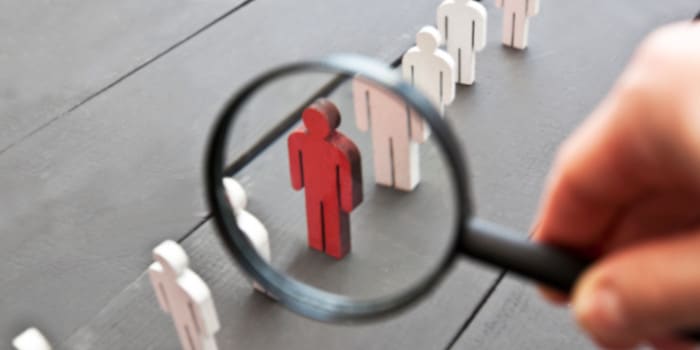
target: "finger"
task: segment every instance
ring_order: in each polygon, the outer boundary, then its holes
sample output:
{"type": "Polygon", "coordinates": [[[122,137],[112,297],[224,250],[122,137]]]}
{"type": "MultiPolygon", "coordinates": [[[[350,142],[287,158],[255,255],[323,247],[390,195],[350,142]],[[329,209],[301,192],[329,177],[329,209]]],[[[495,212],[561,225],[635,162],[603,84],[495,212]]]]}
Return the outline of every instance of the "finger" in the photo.
{"type": "Polygon", "coordinates": [[[628,93],[613,92],[593,114],[561,148],[545,189],[539,217],[540,225],[534,236],[535,239],[561,246],[582,249],[592,249],[614,221],[622,206],[642,193],[644,181],[637,175],[646,173],[639,168],[644,162],[638,161],[637,150],[639,127],[627,121],[642,113],[639,98],[628,93]]]}
{"type": "Polygon", "coordinates": [[[586,271],[575,287],[573,298],[573,309],[579,324],[603,345],[633,344],[657,337],[667,337],[677,333],[681,330],[694,329],[700,327],[700,304],[698,300],[700,293],[700,231],[691,233],[679,234],[629,247],[616,252],[598,262],[586,271]]]}
{"type": "Polygon", "coordinates": [[[539,291],[543,296],[547,300],[552,303],[558,305],[563,305],[568,304],[570,300],[569,296],[560,292],[549,288],[544,286],[538,286],[539,291]]]}
{"type": "Polygon", "coordinates": [[[685,23],[668,26],[658,30],[641,45],[631,63],[608,96],[560,150],[554,167],[550,175],[538,216],[542,223],[541,229],[535,234],[536,239],[574,248],[589,247],[597,242],[611,226],[623,204],[645,195],[644,190],[663,188],[683,183],[700,187],[700,163],[695,161],[699,155],[698,116],[700,109],[700,99],[695,98],[700,91],[700,85],[691,82],[697,81],[700,71],[686,69],[695,66],[700,53],[700,26],[692,26],[685,23]],[[677,92],[679,86],[684,86],[682,94],[677,92]]]}
{"type": "Polygon", "coordinates": [[[695,349],[695,345],[691,342],[680,340],[671,336],[670,338],[658,338],[650,340],[650,344],[654,349],[661,350],[691,350],[695,349]]]}
{"type": "Polygon", "coordinates": [[[700,226],[700,209],[697,205],[700,200],[700,196],[692,191],[674,191],[670,190],[653,194],[628,206],[620,216],[615,224],[615,234],[604,238],[602,252],[611,251],[646,240],[656,238],[669,232],[683,232],[700,226]]]}

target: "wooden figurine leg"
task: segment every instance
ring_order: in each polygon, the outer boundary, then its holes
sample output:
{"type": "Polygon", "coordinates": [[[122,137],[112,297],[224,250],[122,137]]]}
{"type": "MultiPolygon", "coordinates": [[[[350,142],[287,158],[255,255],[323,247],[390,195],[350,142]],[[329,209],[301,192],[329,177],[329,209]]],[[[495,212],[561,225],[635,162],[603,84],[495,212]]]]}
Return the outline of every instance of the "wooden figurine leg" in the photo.
{"type": "Polygon", "coordinates": [[[460,60],[457,62],[458,66],[458,83],[465,85],[472,85],[475,80],[475,63],[476,55],[475,51],[470,48],[458,49],[458,53],[460,60]]]}
{"type": "Polygon", "coordinates": [[[503,45],[511,47],[513,46],[514,31],[515,27],[516,15],[514,12],[504,11],[503,16],[502,39],[503,45]]]}
{"type": "Polygon", "coordinates": [[[456,64],[457,72],[457,79],[456,79],[458,83],[461,83],[461,76],[462,68],[460,57],[461,59],[461,50],[458,45],[450,45],[448,42],[447,49],[447,50],[449,54],[453,59],[456,64]]]}
{"type": "Polygon", "coordinates": [[[521,50],[526,48],[528,45],[529,19],[526,15],[520,15],[516,16],[514,24],[513,41],[513,47],[521,50]]]}
{"type": "Polygon", "coordinates": [[[323,223],[322,210],[323,210],[321,202],[307,197],[306,200],[307,222],[308,244],[310,248],[320,251],[324,251],[323,223]]]}
{"type": "Polygon", "coordinates": [[[180,343],[183,347],[183,349],[192,350],[197,350],[197,338],[200,336],[196,334],[195,335],[194,330],[190,330],[185,324],[177,325],[178,335],[180,339],[180,343]]]}
{"type": "Polygon", "coordinates": [[[419,153],[419,144],[412,142],[407,138],[400,137],[395,139],[394,165],[395,173],[395,188],[404,191],[411,191],[415,189],[420,180],[419,153]]]}
{"type": "Polygon", "coordinates": [[[202,336],[202,350],[217,350],[217,344],[215,338],[212,336],[202,336]]]}
{"type": "Polygon", "coordinates": [[[326,200],[323,206],[324,210],[323,214],[324,222],[325,253],[337,259],[342,259],[350,250],[350,224],[348,214],[341,211],[338,200],[326,200]]]}
{"type": "Polygon", "coordinates": [[[393,171],[392,167],[391,144],[390,138],[375,127],[372,131],[373,160],[374,168],[375,182],[380,185],[389,187],[393,186],[393,180],[392,175],[393,171]]]}

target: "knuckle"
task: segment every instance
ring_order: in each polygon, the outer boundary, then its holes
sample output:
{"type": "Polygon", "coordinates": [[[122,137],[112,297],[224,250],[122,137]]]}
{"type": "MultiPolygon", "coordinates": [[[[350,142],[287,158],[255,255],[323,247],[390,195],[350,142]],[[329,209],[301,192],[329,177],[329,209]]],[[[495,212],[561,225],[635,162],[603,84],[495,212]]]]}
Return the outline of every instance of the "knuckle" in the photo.
{"type": "Polygon", "coordinates": [[[597,290],[604,288],[613,293],[620,293],[619,288],[616,281],[619,281],[619,275],[618,271],[620,270],[619,264],[612,263],[608,263],[597,266],[591,273],[589,277],[589,281],[591,282],[592,288],[597,290]]]}
{"type": "Polygon", "coordinates": [[[684,39],[687,35],[687,30],[677,25],[667,25],[655,30],[645,38],[640,47],[639,52],[642,56],[646,56],[663,59],[671,59],[676,55],[669,53],[669,49],[674,50],[678,47],[682,47],[685,45],[679,46],[677,44],[679,40],[686,41],[684,39]]]}
{"type": "Polygon", "coordinates": [[[679,36],[675,27],[662,27],[649,35],[638,48],[634,55],[630,65],[623,76],[622,82],[621,86],[635,92],[663,81],[665,76],[672,71],[680,64],[679,60],[683,59],[683,55],[679,55],[679,50],[683,50],[684,45],[679,45],[679,36]]]}
{"type": "Polygon", "coordinates": [[[647,74],[652,73],[661,73],[655,75],[662,77],[670,72],[684,72],[684,68],[690,64],[695,65],[697,60],[700,55],[700,47],[697,35],[686,26],[675,24],[658,29],[649,35],[640,46],[635,56],[635,61],[641,67],[645,69],[647,74]]]}
{"type": "Polygon", "coordinates": [[[692,27],[687,24],[667,25],[654,31],[644,40],[635,53],[629,66],[618,82],[617,89],[632,98],[639,97],[658,98],[666,93],[675,96],[677,92],[696,86],[697,79],[700,79],[700,70],[697,69],[700,56],[700,26],[692,27]]]}

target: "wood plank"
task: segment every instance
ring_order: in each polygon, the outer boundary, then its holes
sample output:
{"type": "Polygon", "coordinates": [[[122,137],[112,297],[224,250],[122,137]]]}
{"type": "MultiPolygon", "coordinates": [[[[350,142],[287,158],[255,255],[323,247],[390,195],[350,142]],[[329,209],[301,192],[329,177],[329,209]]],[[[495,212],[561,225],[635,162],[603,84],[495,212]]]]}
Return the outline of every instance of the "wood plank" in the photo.
{"type": "Polygon", "coordinates": [[[243,0],[227,1],[223,0],[207,1],[188,0],[168,1],[139,1],[135,0],[117,1],[99,0],[86,2],[77,0],[63,1],[27,0],[27,1],[0,1],[0,60],[0,153],[52,120],[141,65],[153,59],[173,45],[243,2],[243,0]]]}
{"type": "MultiPolygon", "coordinates": [[[[444,172],[439,171],[436,150],[428,144],[422,147],[424,169],[435,169],[424,173],[423,182],[415,191],[409,194],[386,190],[369,183],[365,185],[365,201],[352,215],[353,252],[339,262],[308,249],[306,241],[303,195],[290,189],[287,177],[286,138],[282,137],[237,176],[248,190],[250,202],[248,209],[267,225],[270,235],[273,266],[314,285],[356,297],[376,296],[396,291],[396,287],[415,281],[416,274],[429,267],[437,260],[435,253],[442,249],[440,237],[449,233],[449,194],[444,172]]],[[[307,349],[310,343],[323,348],[340,349],[353,345],[373,349],[400,347],[439,348],[455,335],[463,319],[474,307],[485,290],[494,281],[494,274],[478,267],[459,264],[434,295],[408,312],[386,320],[349,326],[325,324],[308,320],[292,314],[273,302],[252,293],[250,285],[230,262],[208,224],[185,240],[184,245],[191,255],[197,269],[212,286],[220,312],[223,327],[218,337],[222,347],[307,349]]],[[[73,349],[141,347],[170,348],[177,346],[168,317],[162,316],[153,301],[147,276],[142,275],[95,317],[68,340],[64,347],[73,349]],[[123,334],[130,334],[130,340],[125,340],[123,334]]],[[[352,138],[365,156],[370,153],[370,137],[356,130],[350,117],[346,113],[342,132],[352,138]]],[[[341,111],[352,111],[352,99],[349,82],[329,97],[341,111]]],[[[363,172],[367,180],[373,171],[371,162],[365,158],[363,172]]],[[[279,102],[294,101],[290,96],[278,94],[279,102]]],[[[293,90],[287,94],[299,94],[293,90]]]]}
{"type": "Polygon", "coordinates": [[[459,341],[455,344],[454,349],[518,349],[527,350],[550,349],[596,349],[593,343],[580,332],[567,309],[555,307],[547,304],[538,294],[536,288],[529,283],[506,277],[489,301],[478,315],[474,322],[462,335],[459,341]]]}
{"type": "MultiPolygon", "coordinates": [[[[562,110],[550,108],[551,98],[559,93],[561,85],[545,86],[541,90],[531,89],[524,91],[528,95],[518,98],[518,103],[503,104],[503,95],[522,93],[529,84],[527,80],[519,79],[515,85],[503,73],[503,67],[519,76],[535,80],[533,84],[538,84],[551,78],[547,69],[553,66],[557,72],[570,70],[568,62],[558,62],[562,57],[550,53],[543,58],[517,54],[500,48],[497,35],[498,27],[492,23],[491,34],[492,42],[481,61],[480,81],[474,89],[460,89],[460,95],[449,111],[450,119],[464,137],[474,170],[475,190],[481,213],[487,217],[517,227],[525,232],[536,205],[537,195],[554,149],[554,140],[562,139],[569,130],[565,126],[575,125],[584,113],[602,94],[601,89],[583,95],[584,87],[572,92],[567,106],[572,109],[562,116],[554,114],[562,110]],[[535,116],[521,116],[526,108],[538,111],[535,116]],[[539,134],[540,138],[533,139],[532,134],[539,134]]],[[[335,326],[327,326],[308,322],[282,312],[265,319],[274,320],[274,325],[285,325],[275,332],[240,331],[241,324],[264,322],[256,318],[235,316],[222,321],[226,326],[219,338],[222,344],[243,345],[253,348],[263,348],[275,346],[308,347],[309,342],[320,343],[325,347],[346,348],[349,340],[369,338],[371,343],[362,343],[362,347],[378,348],[392,346],[386,339],[397,339],[386,334],[410,334],[402,344],[412,348],[434,347],[429,344],[446,342],[473,307],[479,294],[464,297],[461,288],[453,288],[450,284],[469,280],[470,290],[484,291],[483,279],[466,264],[461,264],[431,300],[451,300],[445,306],[455,305],[461,317],[440,308],[423,312],[423,305],[404,317],[378,326],[377,332],[386,335],[379,339],[362,326],[338,331],[335,326]],[[443,315],[444,319],[439,324],[450,324],[449,332],[437,332],[430,326],[430,335],[424,330],[419,331],[420,339],[414,339],[411,332],[405,331],[425,324],[414,319],[430,318],[437,314],[443,315]],[[293,339],[299,334],[309,334],[308,339],[296,343],[293,339]],[[466,304],[456,305],[467,300],[466,304]]],[[[123,294],[98,316],[68,341],[69,346],[88,346],[92,344],[106,344],[117,347],[123,334],[134,334],[139,346],[167,344],[167,334],[173,334],[166,317],[149,334],[140,327],[140,319],[150,322],[159,317],[149,311],[147,316],[132,310],[128,304],[144,305],[144,299],[152,298],[150,291],[136,295],[123,294]]],[[[251,210],[271,224],[272,232],[284,232],[290,226],[299,225],[302,218],[292,221],[263,217],[270,204],[256,203],[256,199],[275,192],[265,188],[271,184],[259,179],[268,176],[278,176],[280,168],[271,171],[275,162],[273,157],[260,171],[244,174],[241,179],[252,194],[251,210]]],[[[234,283],[238,288],[218,286],[233,277],[223,278],[204,265],[200,270],[214,282],[214,287],[228,292],[216,295],[224,303],[237,305],[229,311],[235,314],[241,304],[248,305],[250,296],[249,288],[243,284],[241,297],[241,283],[234,283]]],[[[192,250],[192,254],[217,257],[217,253],[206,247],[192,250]]],[[[244,141],[246,132],[250,124],[237,135],[244,141]]],[[[197,232],[190,239],[197,240],[205,233],[197,232]]],[[[137,285],[144,285],[145,281],[137,281],[137,285]]]]}
{"type": "MultiPolygon", "coordinates": [[[[241,348],[246,349],[302,349],[315,348],[332,349],[365,348],[369,349],[410,348],[420,349],[443,348],[446,342],[457,330],[463,316],[473,308],[473,304],[480,296],[482,285],[491,282],[491,275],[478,268],[461,263],[451,272],[438,290],[415,307],[391,318],[361,324],[341,325],[316,322],[294,314],[252,290],[245,278],[230,262],[208,223],[185,241],[183,245],[190,255],[193,266],[211,286],[219,313],[222,328],[216,336],[221,349],[241,348]]],[[[80,329],[63,344],[65,349],[122,349],[126,348],[173,349],[179,346],[170,318],[159,310],[147,277],[144,273],[116,297],[88,324],[80,329]]]]}
{"type": "MultiPolygon", "coordinates": [[[[664,23],[691,18],[698,6],[696,1],[657,2],[649,0],[636,2],[632,9],[628,4],[604,2],[548,2],[543,4],[542,11],[531,23],[531,45],[527,52],[519,53],[499,48],[493,41],[499,37],[492,34],[500,23],[500,13],[489,5],[489,48],[480,58],[477,89],[464,92],[466,96],[457,96],[454,108],[464,112],[470,118],[477,118],[472,128],[463,129],[475,171],[479,208],[498,211],[497,220],[526,226],[537,207],[538,196],[557,146],[595,106],[608,90],[625,65],[638,43],[646,34],[664,23]],[[475,133],[485,133],[492,138],[481,137],[475,133]],[[489,177],[494,173],[501,173],[500,177],[489,177]],[[508,80],[498,76],[508,75],[508,80]]],[[[583,349],[594,347],[577,329],[567,311],[549,306],[538,296],[532,286],[525,286],[523,282],[506,278],[453,348],[458,349],[583,349]]]]}
{"type": "MultiPolygon", "coordinates": [[[[392,4],[375,14],[357,10],[356,3],[339,5],[316,1],[307,8],[289,5],[254,4],[240,22],[227,21],[106,93],[0,158],[0,172],[9,178],[0,185],[9,206],[2,214],[3,232],[12,232],[0,254],[11,258],[3,267],[0,293],[14,303],[0,313],[9,322],[45,319],[46,329],[64,328],[54,332],[60,340],[71,328],[83,323],[146,267],[150,248],[166,237],[177,238],[203,211],[198,180],[203,139],[213,116],[232,87],[268,65],[289,59],[273,53],[291,51],[293,57],[347,50],[375,53],[387,61],[397,56],[412,40],[412,35],[421,23],[431,23],[435,4],[420,4],[426,8],[416,10],[414,4],[392,4]],[[264,39],[255,50],[234,53],[232,49],[255,33],[264,39]],[[368,33],[383,33],[370,40],[346,26],[361,20],[368,33]],[[401,13],[394,18],[403,24],[378,23],[391,8],[401,13]],[[277,25],[264,35],[255,26],[262,17],[277,25]],[[289,24],[312,21],[320,30],[305,30],[289,24]],[[286,23],[270,14],[284,13],[286,23]],[[290,27],[305,37],[301,40],[290,32],[290,27]],[[322,17],[323,13],[335,14],[336,18],[322,17]],[[288,36],[271,36],[283,30],[288,36]],[[45,290],[57,291],[47,298],[45,290]],[[39,209],[43,216],[37,216],[33,209],[39,209]],[[151,136],[150,129],[161,131],[151,136]]],[[[482,215],[525,229],[535,206],[537,193],[556,142],[569,131],[563,127],[575,123],[603,92],[610,81],[599,82],[592,88],[575,81],[569,61],[564,61],[557,51],[535,51],[537,40],[533,40],[532,49],[524,55],[513,54],[492,43],[481,61],[484,68],[475,89],[461,90],[451,118],[465,139],[474,168],[477,198],[482,215]],[[566,88],[568,98],[556,101],[555,108],[545,99],[566,88]],[[503,103],[503,96],[525,94],[517,103],[503,103]],[[504,79],[503,66],[517,78],[504,79]],[[539,119],[534,122],[523,115],[526,110],[539,119]],[[556,87],[551,80],[567,76],[556,87]]],[[[109,317],[112,305],[146,302],[148,294],[141,290],[140,297],[129,296],[133,287],[128,287],[68,343],[90,344],[85,335],[120,338],[127,343],[133,335],[125,320],[109,317]],[[106,332],[111,323],[115,333],[106,332]]],[[[435,295],[450,294],[436,302],[467,315],[485,279],[483,271],[467,269],[462,277],[459,267],[435,295]],[[462,281],[473,295],[465,297],[467,311],[452,304],[464,294],[462,281]]],[[[407,338],[422,346],[449,333],[421,333],[437,323],[431,318],[429,323],[396,323],[397,332],[381,333],[423,335],[422,339],[407,338]]],[[[164,322],[153,335],[133,332],[134,344],[160,344],[168,329],[164,322]]],[[[314,335],[322,331],[289,321],[283,327],[294,327],[296,337],[311,328],[314,335]]],[[[232,283],[239,288],[248,288],[239,278],[222,276],[222,283],[232,283]]],[[[330,339],[334,347],[346,347],[348,339],[341,335],[330,339]]],[[[222,336],[225,342],[240,342],[241,333],[222,336]]],[[[246,318],[244,322],[276,321],[276,317],[246,318]]],[[[564,49],[575,50],[578,43],[565,42],[564,49]]],[[[290,338],[289,332],[269,342],[273,343],[290,338]]],[[[164,317],[144,312],[145,321],[152,317],[164,317]]],[[[491,42],[499,36],[490,27],[491,42]]],[[[612,58],[620,66],[625,57],[612,58]]],[[[217,299],[234,300],[227,294],[217,299]]],[[[568,25],[563,19],[556,28],[568,25]]],[[[218,246],[201,249],[207,253],[218,246]]]]}
{"type": "MultiPolygon", "coordinates": [[[[80,326],[86,323],[127,285],[139,276],[150,260],[150,248],[164,239],[181,237],[204,217],[200,169],[204,142],[214,117],[234,88],[258,72],[280,62],[338,52],[349,51],[376,56],[388,62],[394,60],[412,43],[414,34],[422,24],[431,22],[437,1],[414,4],[399,1],[372,3],[373,11],[365,11],[370,3],[334,3],[318,0],[302,3],[255,2],[94,99],[78,108],[0,156],[0,191],[4,196],[0,219],[0,230],[7,233],[0,248],[4,263],[0,267],[0,293],[5,301],[0,302],[0,338],[7,339],[29,324],[36,324],[60,344],[80,326]],[[359,31],[356,23],[364,23],[359,31]]],[[[489,284],[493,274],[470,268],[456,282],[461,307],[446,307],[456,319],[468,313],[483,289],[489,284]]],[[[425,325],[441,324],[440,336],[420,341],[437,341],[457,331],[458,324],[437,322],[445,315],[421,313],[403,325],[417,342],[425,325]]],[[[455,296],[435,301],[446,305],[455,296]]]]}

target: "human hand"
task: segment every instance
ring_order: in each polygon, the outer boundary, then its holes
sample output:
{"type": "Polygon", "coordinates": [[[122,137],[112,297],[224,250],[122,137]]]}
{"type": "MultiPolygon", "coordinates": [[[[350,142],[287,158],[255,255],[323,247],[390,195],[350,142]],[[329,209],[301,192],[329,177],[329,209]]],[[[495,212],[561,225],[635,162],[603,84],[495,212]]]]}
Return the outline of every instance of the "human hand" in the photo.
{"type": "Polygon", "coordinates": [[[571,300],[577,322],[603,347],[631,347],[646,341],[659,348],[683,348],[689,345],[676,337],[678,330],[700,328],[700,25],[684,23],[665,27],[650,35],[640,47],[626,70],[604,101],[561,147],[549,177],[538,217],[534,239],[584,254],[596,260],[577,282],[571,300]]]}

